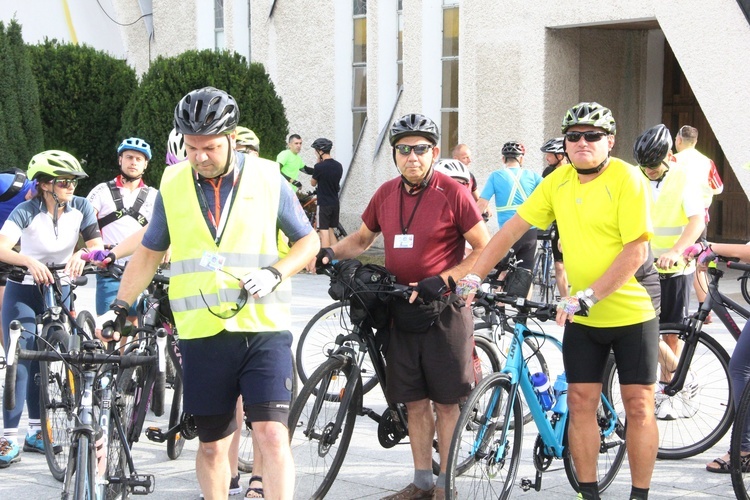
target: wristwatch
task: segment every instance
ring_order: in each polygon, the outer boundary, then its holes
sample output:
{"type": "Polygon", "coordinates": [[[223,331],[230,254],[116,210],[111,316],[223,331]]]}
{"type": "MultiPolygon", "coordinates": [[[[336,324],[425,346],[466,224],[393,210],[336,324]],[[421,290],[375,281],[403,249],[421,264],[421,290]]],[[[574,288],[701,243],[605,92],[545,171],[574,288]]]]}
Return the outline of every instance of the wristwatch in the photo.
{"type": "Polygon", "coordinates": [[[576,295],[580,301],[584,301],[589,308],[597,303],[599,300],[595,295],[593,289],[589,287],[583,291],[579,291],[576,295]]]}

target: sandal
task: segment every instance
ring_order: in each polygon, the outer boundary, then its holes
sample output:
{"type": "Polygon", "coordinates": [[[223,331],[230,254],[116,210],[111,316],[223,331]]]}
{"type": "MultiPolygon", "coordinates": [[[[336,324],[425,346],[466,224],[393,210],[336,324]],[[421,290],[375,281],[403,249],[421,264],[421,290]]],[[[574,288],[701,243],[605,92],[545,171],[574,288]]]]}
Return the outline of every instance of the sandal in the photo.
{"type": "MultiPolygon", "coordinates": [[[[719,467],[712,467],[706,466],[706,470],[710,472],[715,473],[727,474],[731,473],[731,468],[730,464],[726,462],[723,458],[715,458],[711,463],[716,463],[719,467]]],[[[750,454],[742,456],[740,460],[741,471],[744,473],[750,472],[750,454]]]]}
{"type": "MultiPolygon", "coordinates": [[[[253,487],[249,486],[245,494],[245,498],[258,499],[264,499],[264,494],[262,486],[260,487],[253,487]]],[[[253,475],[250,479],[249,484],[250,486],[254,482],[262,483],[262,477],[253,475]]]]}

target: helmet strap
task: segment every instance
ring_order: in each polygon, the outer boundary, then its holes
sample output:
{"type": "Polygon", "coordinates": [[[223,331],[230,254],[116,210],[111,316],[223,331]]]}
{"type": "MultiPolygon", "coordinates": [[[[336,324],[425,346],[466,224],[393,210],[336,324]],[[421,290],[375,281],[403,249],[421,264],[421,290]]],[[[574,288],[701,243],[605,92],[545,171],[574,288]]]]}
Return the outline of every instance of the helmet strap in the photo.
{"type": "Polygon", "coordinates": [[[144,172],[141,172],[138,176],[132,177],[128,175],[121,169],[120,174],[124,181],[129,182],[133,182],[138,180],[142,178],[144,172]]]}
{"type": "Polygon", "coordinates": [[[610,157],[608,155],[598,166],[593,168],[587,169],[581,169],[577,167],[573,164],[573,166],[579,175],[590,175],[595,174],[601,171],[608,162],[610,157]]]}
{"type": "Polygon", "coordinates": [[[227,174],[232,163],[233,163],[233,159],[232,155],[233,151],[231,144],[230,134],[227,134],[226,136],[228,143],[228,147],[227,158],[224,169],[220,176],[221,177],[227,174]]]}
{"type": "Polygon", "coordinates": [[[410,195],[413,194],[419,190],[426,188],[432,175],[431,175],[434,170],[432,166],[431,166],[426,175],[417,183],[412,183],[401,174],[401,178],[404,183],[410,187],[408,192],[410,195]]]}

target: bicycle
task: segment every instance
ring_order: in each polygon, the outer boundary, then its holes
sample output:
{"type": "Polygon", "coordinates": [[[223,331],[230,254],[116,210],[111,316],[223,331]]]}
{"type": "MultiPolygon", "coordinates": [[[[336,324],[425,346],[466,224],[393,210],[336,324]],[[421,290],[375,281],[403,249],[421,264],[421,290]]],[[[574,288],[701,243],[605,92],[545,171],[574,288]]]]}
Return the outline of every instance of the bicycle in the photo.
{"type": "MultiPolygon", "coordinates": [[[[313,189],[312,191],[305,192],[301,190],[296,191],[298,199],[307,216],[310,223],[314,229],[317,229],[316,218],[317,220],[317,190],[313,189]]],[[[349,235],[348,234],[340,222],[336,227],[332,228],[337,239],[340,240],[349,235]]]]}
{"type": "Polygon", "coordinates": [[[533,267],[533,292],[532,296],[533,300],[546,303],[554,300],[556,283],[554,272],[554,257],[552,251],[551,230],[545,231],[538,231],[537,239],[540,243],[533,267]]]}
{"type": "MultiPolygon", "coordinates": [[[[165,369],[164,353],[166,345],[166,331],[160,330],[157,334],[158,352],[147,356],[137,353],[120,355],[105,352],[99,341],[84,339],[74,333],[69,338],[68,352],[22,350],[18,344],[21,334],[21,323],[15,320],[11,322],[4,396],[4,405],[8,408],[15,408],[15,382],[17,365],[16,360],[21,359],[63,363],[70,374],[77,369],[76,379],[81,381],[80,391],[72,396],[76,403],[70,414],[73,425],[68,439],[70,450],[64,476],[62,500],[127,498],[129,492],[136,494],[147,494],[154,491],[155,476],[138,474],[135,468],[126,434],[126,427],[129,417],[116,380],[115,369],[118,365],[123,372],[139,366],[158,365],[160,373],[165,369]]],[[[163,395],[163,391],[154,391],[154,400],[163,395]]]]}
{"type": "MultiPolygon", "coordinates": [[[[477,297],[489,304],[504,304],[513,306],[516,310],[514,334],[506,363],[502,370],[487,377],[473,390],[463,407],[451,442],[446,477],[446,499],[454,498],[458,488],[464,498],[509,498],[519,466],[523,435],[523,421],[519,390],[523,393],[539,433],[533,449],[536,476],[534,482],[523,477],[520,487],[526,491],[533,488],[537,491],[541,490],[542,473],[548,470],[554,459],[562,459],[568,480],[576,492],[579,487],[574,465],[567,447],[568,412],[567,403],[567,384],[560,386],[556,403],[548,408],[543,407],[533,385],[530,371],[521,347],[529,339],[535,341],[539,349],[545,343],[550,343],[561,351],[562,343],[551,335],[530,330],[526,324],[528,318],[543,321],[556,317],[556,306],[529,301],[524,298],[503,294],[486,294],[478,292],[477,297]]],[[[598,464],[598,488],[601,493],[610,486],[620,468],[625,455],[625,426],[616,413],[607,394],[602,393],[597,418],[600,434],[600,446],[598,464]]]]}
{"type": "MultiPolygon", "coordinates": [[[[387,408],[381,415],[363,405],[363,373],[364,359],[369,356],[376,379],[386,394],[385,359],[381,349],[381,337],[375,333],[369,318],[360,322],[351,320],[350,329],[342,329],[328,351],[325,361],[308,378],[290,411],[289,428],[298,481],[295,491],[300,497],[323,498],[332,486],[348,450],[357,416],[367,416],[378,423],[378,440],[382,447],[390,449],[409,435],[405,405],[392,403],[386,398],[387,408]]],[[[366,295],[383,297],[398,296],[406,298],[411,294],[411,287],[396,284],[387,278],[360,288],[353,288],[349,283],[346,295],[342,300],[347,301],[351,312],[351,303],[366,295]]],[[[341,261],[335,266],[327,266],[324,270],[331,278],[332,286],[339,277],[339,270],[345,261],[341,261]]],[[[439,473],[439,465],[433,459],[433,472],[439,473]]],[[[489,344],[485,339],[476,338],[477,344],[489,344]]],[[[340,303],[342,307],[346,307],[346,301],[340,303]]],[[[437,449],[437,442],[433,442],[433,448],[437,449]]]]}
{"type": "MultiPolygon", "coordinates": [[[[675,334],[682,342],[682,351],[676,366],[669,366],[660,354],[658,373],[672,372],[671,381],[664,386],[663,393],[675,410],[679,411],[679,417],[673,420],[657,420],[659,431],[658,459],[681,459],[697,455],[709,449],[726,434],[734,419],[734,403],[730,387],[729,356],[719,342],[703,330],[704,321],[712,310],[736,341],[742,331],[732,317],[730,310],[746,320],[750,317],[750,308],[742,306],[720,291],[719,282],[725,273],[718,268],[709,267],[707,272],[709,277],[708,292],[705,300],[696,313],[681,323],[662,324],[659,328],[660,335],[675,334]]],[[[615,408],[620,411],[622,406],[614,359],[612,355],[605,371],[605,385],[611,388],[615,408]]],[[[736,266],[728,261],[727,265],[736,266]]],[[[718,258],[724,262],[728,259],[718,258]]]]}
{"type": "MultiPolygon", "coordinates": [[[[68,459],[69,449],[68,435],[70,430],[71,421],[70,417],[75,405],[75,400],[80,392],[79,380],[56,359],[39,363],[39,375],[41,423],[45,457],[51,474],[59,481],[63,480],[68,459]]],[[[35,317],[36,330],[40,336],[37,341],[37,349],[64,352],[68,351],[68,340],[71,335],[80,335],[86,338],[94,338],[95,320],[88,311],[80,311],[76,315],[73,308],[75,287],[87,284],[88,278],[83,275],[71,281],[69,294],[63,297],[63,285],[59,271],[66,269],[66,264],[50,264],[46,265],[52,273],[54,279],[51,284],[38,285],[45,304],[45,311],[35,317]],[[65,305],[70,298],[71,307],[65,305]]],[[[22,282],[28,274],[25,267],[7,265],[3,265],[3,269],[13,281],[22,282]]],[[[97,271],[91,267],[85,267],[84,275],[97,271]]]]}

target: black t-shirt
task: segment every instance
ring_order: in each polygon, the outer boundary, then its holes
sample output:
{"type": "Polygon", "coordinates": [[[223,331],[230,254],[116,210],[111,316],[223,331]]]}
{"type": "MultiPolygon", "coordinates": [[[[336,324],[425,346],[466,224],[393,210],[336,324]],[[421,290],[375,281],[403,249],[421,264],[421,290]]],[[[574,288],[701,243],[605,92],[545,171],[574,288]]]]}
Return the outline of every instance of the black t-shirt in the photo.
{"type": "Polygon", "coordinates": [[[339,184],[343,173],[343,167],[339,162],[331,158],[318,162],[314,167],[314,171],[312,176],[317,182],[317,204],[320,206],[339,206],[338,194],[340,188],[339,184]]]}
{"type": "Polygon", "coordinates": [[[544,168],[542,175],[543,179],[545,177],[554,171],[557,167],[558,166],[552,166],[548,165],[548,166],[544,168]]]}

